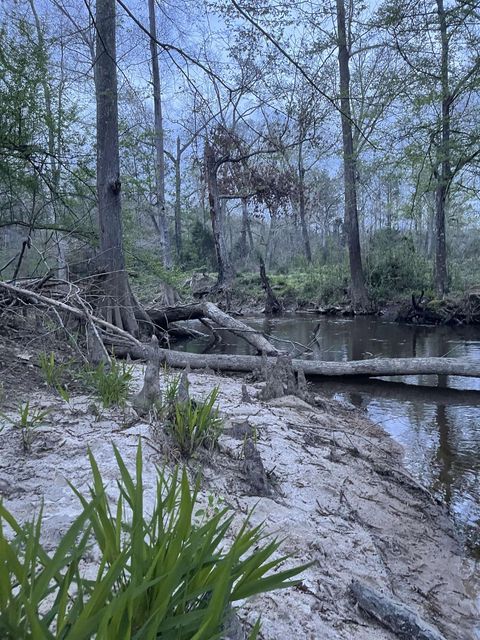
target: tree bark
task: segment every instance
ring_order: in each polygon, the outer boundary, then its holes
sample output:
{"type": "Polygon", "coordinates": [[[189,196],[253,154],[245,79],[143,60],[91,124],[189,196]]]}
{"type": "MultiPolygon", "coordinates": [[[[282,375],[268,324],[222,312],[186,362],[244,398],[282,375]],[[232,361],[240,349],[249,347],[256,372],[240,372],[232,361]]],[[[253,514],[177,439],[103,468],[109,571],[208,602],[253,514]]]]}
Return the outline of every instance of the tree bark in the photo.
{"type": "Polygon", "coordinates": [[[175,241],[177,256],[180,257],[182,250],[182,228],[181,205],[181,158],[182,152],[180,138],[178,135],[176,142],[175,171],[175,241]]]}
{"type": "Polygon", "coordinates": [[[276,297],[271,287],[270,282],[267,276],[266,271],[265,264],[263,259],[260,255],[259,259],[260,263],[260,277],[262,286],[266,293],[266,297],[265,312],[268,315],[280,313],[282,312],[282,306],[276,297]]]}
{"type": "Polygon", "coordinates": [[[204,157],[205,155],[205,170],[207,183],[209,207],[217,264],[218,278],[217,287],[222,287],[232,278],[233,272],[226,250],[223,234],[222,221],[221,201],[219,191],[217,173],[218,169],[213,149],[208,140],[205,144],[204,157]]]}
{"type": "Polygon", "coordinates": [[[97,183],[98,213],[100,233],[100,254],[98,262],[104,273],[104,296],[99,305],[99,313],[105,317],[107,321],[135,335],[139,330],[134,311],[134,303],[125,269],[122,236],[118,125],[118,96],[117,98],[115,0],[97,0],[96,11],[96,54],[95,69],[97,144],[97,183]]]}
{"type": "Polygon", "coordinates": [[[362,261],[358,219],[357,190],[356,158],[354,149],[352,129],[352,120],[350,102],[350,78],[349,61],[350,55],[347,40],[344,0],[336,0],[337,14],[338,46],[338,54],[340,78],[340,94],[343,149],[344,182],[345,202],[345,225],[347,233],[350,269],[352,305],[355,311],[363,312],[370,310],[371,306],[366,287],[362,261]]]}
{"type": "Polygon", "coordinates": [[[298,150],[298,178],[299,200],[299,213],[304,249],[306,259],[309,264],[312,262],[312,256],[308,228],[306,221],[305,190],[305,170],[303,160],[303,146],[300,142],[298,150]]]}
{"type": "Polygon", "coordinates": [[[442,298],[447,291],[448,283],[446,245],[446,212],[449,186],[451,179],[450,146],[450,120],[451,98],[449,87],[449,40],[447,32],[446,15],[443,0],[436,0],[441,42],[441,93],[442,97],[441,112],[441,142],[438,150],[439,158],[439,165],[436,170],[437,182],[435,204],[435,285],[438,295],[442,298]]]}
{"type": "MultiPolygon", "coordinates": [[[[363,378],[405,375],[453,375],[469,377],[480,377],[480,363],[476,361],[457,358],[452,358],[430,357],[432,358],[395,358],[375,359],[345,362],[336,362],[293,359],[292,366],[294,371],[303,370],[305,376],[310,378],[331,377],[359,377],[363,378]]],[[[244,373],[260,369],[262,362],[261,356],[235,355],[198,354],[162,349],[162,355],[167,365],[177,368],[203,369],[207,367],[214,370],[244,373]]],[[[130,354],[133,358],[148,359],[148,350],[146,346],[139,347],[135,345],[122,347],[115,344],[115,353],[119,355],[130,354]]],[[[276,367],[276,359],[272,357],[268,359],[271,365],[276,367]]]]}
{"type": "Polygon", "coordinates": [[[155,168],[155,174],[158,220],[157,227],[159,233],[162,252],[162,258],[164,267],[168,269],[172,266],[170,245],[165,203],[165,167],[164,144],[163,121],[161,95],[161,85],[157,45],[156,41],[156,27],[155,0],[148,0],[149,14],[150,46],[152,66],[152,74],[154,101],[154,121],[156,161],[155,168]]]}
{"type": "Polygon", "coordinates": [[[243,263],[244,263],[249,253],[249,247],[247,243],[247,237],[249,234],[248,204],[248,203],[247,198],[241,198],[242,220],[240,240],[238,253],[243,263]]]}

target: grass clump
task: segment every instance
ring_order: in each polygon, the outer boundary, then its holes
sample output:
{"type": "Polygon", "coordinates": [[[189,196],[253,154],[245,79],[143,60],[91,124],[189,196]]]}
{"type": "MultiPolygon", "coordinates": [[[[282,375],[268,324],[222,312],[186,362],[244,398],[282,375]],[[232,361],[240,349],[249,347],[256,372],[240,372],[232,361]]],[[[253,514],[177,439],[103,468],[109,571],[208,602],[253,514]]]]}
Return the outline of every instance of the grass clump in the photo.
{"type": "Polygon", "coordinates": [[[88,387],[94,391],[101,401],[104,408],[108,408],[114,406],[124,406],[128,397],[131,382],[133,375],[133,367],[119,362],[112,357],[110,365],[102,361],[95,367],[87,367],[84,371],[83,377],[88,387]]]}
{"type": "Polygon", "coordinates": [[[13,418],[1,413],[0,415],[3,419],[10,423],[13,428],[21,432],[22,444],[23,448],[26,453],[30,453],[34,436],[34,431],[39,425],[40,427],[51,410],[31,409],[29,400],[24,405],[20,405],[17,416],[13,418]]]}
{"type": "Polygon", "coordinates": [[[175,403],[174,414],[168,425],[169,430],[184,457],[189,458],[201,447],[211,449],[215,447],[222,432],[223,422],[214,406],[218,397],[219,388],[215,387],[202,403],[191,399],[185,402],[175,403]]]}
{"type": "Polygon", "coordinates": [[[39,355],[39,365],[43,376],[48,386],[56,390],[62,398],[67,402],[69,401],[69,395],[67,387],[63,386],[63,382],[66,366],[66,365],[58,362],[55,357],[55,353],[52,351],[48,354],[42,351],[39,355]]]}
{"type": "Polygon", "coordinates": [[[218,398],[219,388],[215,387],[202,402],[190,398],[188,388],[188,381],[186,376],[177,376],[166,386],[164,415],[166,430],[173,440],[184,458],[191,458],[198,449],[202,447],[212,450],[217,444],[223,428],[223,422],[215,405],[218,398]]]}
{"type": "MultiPolygon", "coordinates": [[[[259,593],[287,587],[298,583],[297,577],[306,566],[277,571],[287,558],[278,556],[279,540],[266,540],[263,526],[250,527],[247,519],[236,535],[230,533],[233,517],[226,508],[207,516],[197,517],[198,487],[191,488],[185,470],[176,469],[170,477],[158,472],[154,506],[147,516],[144,507],[142,449],[138,445],[134,474],[128,470],[119,450],[114,449],[119,472],[119,497],[115,507],[108,502],[106,487],[93,455],[89,453],[93,482],[87,495],[75,490],[83,510],[60,540],[54,552],[47,554],[41,543],[43,511],[28,526],[21,526],[4,506],[0,503],[0,637],[6,640],[91,640],[175,640],[214,640],[220,638],[232,604],[259,593]],[[82,562],[93,539],[100,552],[98,570],[93,580],[82,576],[82,562]]],[[[257,624],[251,638],[257,637],[257,624]]]]}

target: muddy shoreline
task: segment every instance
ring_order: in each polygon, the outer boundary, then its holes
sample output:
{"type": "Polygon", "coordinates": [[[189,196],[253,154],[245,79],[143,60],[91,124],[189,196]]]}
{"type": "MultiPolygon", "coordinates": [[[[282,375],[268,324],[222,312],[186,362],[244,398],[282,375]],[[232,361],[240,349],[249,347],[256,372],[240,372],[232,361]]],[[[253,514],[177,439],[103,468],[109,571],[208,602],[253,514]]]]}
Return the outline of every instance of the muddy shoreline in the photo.
{"type": "MultiPolygon", "coordinates": [[[[253,524],[265,521],[269,531],[285,538],[281,552],[292,554],[292,563],[314,562],[305,573],[301,587],[254,598],[238,611],[247,628],[261,612],[263,622],[262,639],[271,640],[284,636],[302,639],[388,640],[397,637],[359,611],[348,590],[354,578],[404,603],[442,632],[447,640],[467,640],[480,637],[474,593],[468,591],[475,565],[465,557],[445,508],[403,470],[401,449],[383,430],[369,422],[364,414],[327,399],[320,400],[321,407],[310,405],[292,395],[267,402],[242,400],[242,380],[199,373],[189,375],[193,397],[203,398],[216,385],[220,386],[219,406],[226,423],[216,455],[192,465],[192,475],[202,469],[202,496],[216,495],[226,501],[242,519],[254,506],[253,524]],[[269,496],[259,496],[251,484],[243,463],[243,429],[252,428],[272,488],[269,496]]],[[[89,482],[87,447],[91,448],[114,493],[116,467],[113,460],[111,443],[116,443],[132,467],[138,437],[144,441],[146,483],[154,487],[155,466],[163,465],[165,452],[155,438],[151,425],[139,419],[131,409],[99,411],[91,397],[74,395],[67,404],[48,390],[37,390],[29,394],[32,405],[52,410],[36,435],[31,455],[22,454],[19,435],[6,426],[0,436],[0,491],[6,507],[19,519],[26,521],[44,500],[46,547],[53,547],[78,510],[78,503],[67,484],[67,478],[82,490],[89,482]]],[[[20,399],[7,388],[4,411],[9,411],[20,399]]],[[[141,386],[142,366],[136,366],[136,388],[141,386]]],[[[253,399],[259,388],[248,385],[248,393],[253,399]]]]}

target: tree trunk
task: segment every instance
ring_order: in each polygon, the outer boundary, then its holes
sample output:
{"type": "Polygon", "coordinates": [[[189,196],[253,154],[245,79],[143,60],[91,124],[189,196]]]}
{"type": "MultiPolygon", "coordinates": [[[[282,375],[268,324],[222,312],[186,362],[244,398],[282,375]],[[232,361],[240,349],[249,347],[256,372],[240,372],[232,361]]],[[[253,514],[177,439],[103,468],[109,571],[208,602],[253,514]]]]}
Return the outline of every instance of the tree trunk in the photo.
{"type": "MultiPolygon", "coordinates": [[[[60,165],[62,125],[62,98],[64,77],[63,43],[60,43],[61,50],[60,71],[60,80],[58,90],[58,120],[55,124],[52,106],[52,94],[49,82],[47,61],[48,53],[40,19],[33,0],[29,0],[30,7],[34,18],[39,48],[42,71],[42,76],[41,80],[45,103],[45,110],[48,135],[49,167],[47,185],[50,199],[49,206],[53,223],[58,223],[58,212],[56,204],[60,187],[60,165]]],[[[60,279],[68,280],[68,268],[65,255],[65,241],[59,232],[55,231],[54,235],[57,253],[57,272],[60,279]]]]}
{"type": "Polygon", "coordinates": [[[345,225],[347,233],[350,269],[352,306],[355,310],[360,312],[370,310],[371,306],[366,287],[362,262],[358,218],[357,192],[356,160],[353,142],[351,110],[350,105],[350,92],[349,49],[347,43],[344,0],[336,0],[337,12],[338,46],[338,54],[340,78],[340,94],[343,149],[344,182],[345,202],[345,225]]]}
{"type": "Polygon", "coordinates": [[[96,11],[96,57],[95,68],[97,143],[97,189],[100,236],[100,248],[99,265],[104,273],[104,296],[99,305],[99,311],[109,322],[132,333],[138,333],[138,326],[134,312],[134,303],[125,269],[122,236],[118,126],[118,101],[117,97],[115,0],[97,0],[96,11]]]}
{"type": "Polygon", "coordinates": [[[437,0],[437,11],[439,23],[441,42],[441,85],[442,89],[441,120],[441,142],[438,150],[439,158],[439,165],[436,170],[437,183],[435,205],[435,285],[438,295],[443,297],[447,290],[448,282],[446,247],[446,213],[448,193],[451,177],[450,148],[450,118],[451,98],[449,88],[449,44],[446,21],[446,17],[443,0],[437,0]]]}
{"type": "Polygon", "coordinates": [[[182,250],[182,230],[181,207],[181,152],[180,137],[177,137],[176,146],[175,169],[175,241],[177,256],[180,257],[182,250]]]}
{"type": "Polygon", "coordinates": [[[158,51],[156,41],[156,29],[155,0],[148,0],[149,14],[150,45],[152,65],[152,72],[154,103],[154,122],[156,158],[155,171],[156,190],[158,217],[158,222],[156,226],[160,237],[163,263],[164,267],[168,269],[172,267],[168,227],[166,215],[165,198],[165,168],[164,145],[163,122],[161,96],[161,88],[158,55],[158,51]]]}
{"type": "Polygon", "coordinates": [[[241,198],[242,215],[242,219],[241,232],[238,252],[239,256],[243,264],[248,256],[249,251],[247,243],[248,228],[249,224],[248,217],[248,207],[247,198],[241,198]]]}
{"type": "Polygon", "coordinates": [[[282,306],[276,297],[271,287],[270,282],[268,278],[266,273],[265,264],[263,259],[260,255],[259,259],[260,263],[260,277],[262,286],[266,293],[266,297],[265,312],[268,315],[280,313],[282,312],[282,306]]]}
{"type": "Polygon", "coordinates": [[[276,216],[270,212],[270,218],[266,241],[265,246],[265,264],[267,269],[270,270],[272,265],[272,260],[274,245],[276,226],[276,216]]]}
{"type": "Polygon", "coordinates": [[[218,185],[217,173],[218,169],[215,159],[213,149],[207,140],[205,144],[205,166],[210,214],[217,264],[218,277],[217,286],[222,287],[231,279],[233,272],[227,254],[223,236],[221,203],[218,185]]]}
{"type": "Polygon", "coordinates": [[[301,142],[298,151],[298,178],[299,200],[299,212],[302,234],[305,256],[309,265],[312,261],[312,258],[310,242],[306,220],[305,193],[305,170],[303,162],[303,146],[301,142]]]}

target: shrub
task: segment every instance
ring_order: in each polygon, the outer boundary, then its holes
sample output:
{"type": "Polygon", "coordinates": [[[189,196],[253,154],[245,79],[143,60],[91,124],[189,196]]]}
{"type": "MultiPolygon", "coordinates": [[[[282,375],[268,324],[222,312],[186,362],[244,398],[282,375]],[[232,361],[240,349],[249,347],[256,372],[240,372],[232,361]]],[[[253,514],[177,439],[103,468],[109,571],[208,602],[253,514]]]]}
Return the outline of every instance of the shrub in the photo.
{"type": "Polygon", "coordinates": [[[385,229],[376,233],[371,240],[366,263],[366,274],[368,283],[375,297],[380,300],[389,299],[398,294],[420,290],[428,288],[432,278],[431,269],[426,258],[422,256],[416,251],[412,237],[395,230],[385,229]]]}
{"type": "Polygon", "coordinates": [[[181,264],[184,268],[193,269],[215,270],[217,265],[215,250],[215,245],[213,235],[210,229],[199,220],[195,219],[192,224],[187,237],[184,238],[184,244],[180,259],[181,264]]]}
{"type": "Polygon", "coordinates": [[[115,405],[124,406],[128,396],[130,384],[132,377],[133,367],[127,365],[119,362],[112,358],[110,366],[102,361],[95,367],[89,367],[84,370],[84,379],[87,385],[96,392],[101,401],[105,409],[115,405]]]}
{"type": "Polygon", "coordinates": [[[163,472],[158,472],[155,503],[151,515],[145,515],[141,445],[137,449],[135,475],[130,474],[118,449],[114,451],[120,474],[118,503],[114,509],[109,504],[105,485],[93,455],[89,452],[93,481],[88,497],[74,489],[84,509],[63,536],[53,554],[49,555],[41,545],[42,513],[28,525],[23,528],[0,503],[0,637],[6,640],[91,640],[134,640],[212,640],[219,638],[232,604],[256,594],[297,584],[298,580],[293,580],[306,566],[275,572],[287,558],[277,556],[279,540],[266,540],[263,526],[249,527],[248,518],[228,546],[232,517],[225,508],[212,515],[196,516],[198,485],[191,490],[185,470],[176,470],[169,479],[163,472]],[[81,575],[82,562],[92,533],[101,555],[96,577],[91,581],[81,575]],[[4,524],[13,530],[13,540],[6,536],[4,524]]]}

